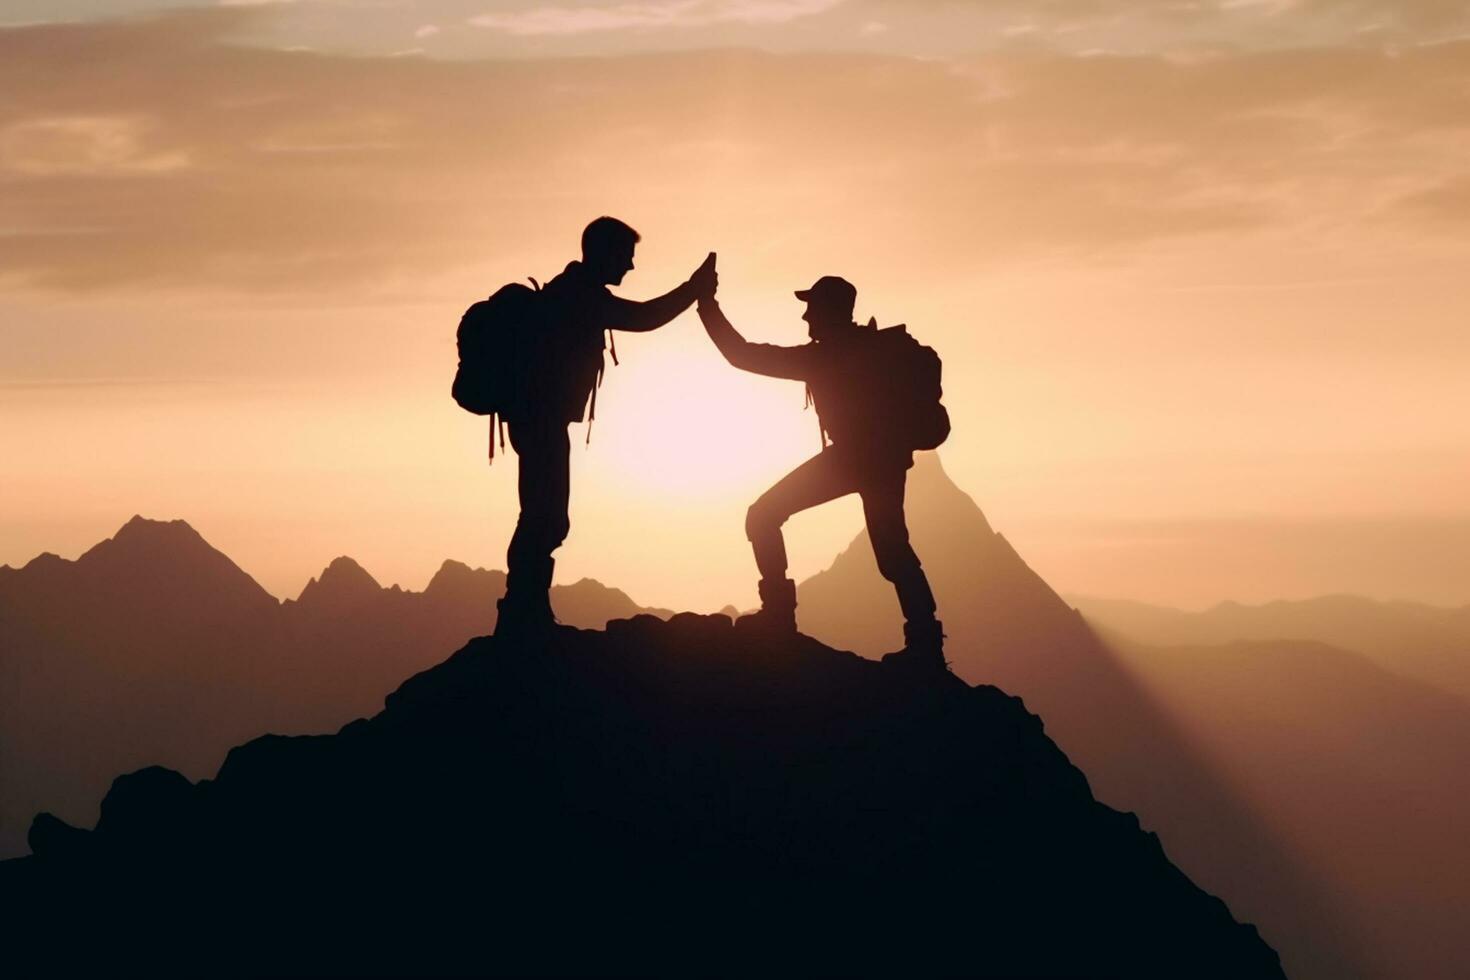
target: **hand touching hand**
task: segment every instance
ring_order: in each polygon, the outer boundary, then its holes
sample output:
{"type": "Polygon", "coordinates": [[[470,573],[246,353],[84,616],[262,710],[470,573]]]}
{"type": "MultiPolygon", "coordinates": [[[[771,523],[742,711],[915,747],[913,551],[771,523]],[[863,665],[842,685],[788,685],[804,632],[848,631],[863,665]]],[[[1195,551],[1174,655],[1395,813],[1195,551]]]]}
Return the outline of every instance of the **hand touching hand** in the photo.
{"type": "Polygon", "coordinates": [[[718,286],[718,276],[716,268],[717,257],[715,252],[710,252],[702,264],[698,267],[690,278],[690,282],[694,286],[697,298],[702,301],[712,299],[718,286]]]}

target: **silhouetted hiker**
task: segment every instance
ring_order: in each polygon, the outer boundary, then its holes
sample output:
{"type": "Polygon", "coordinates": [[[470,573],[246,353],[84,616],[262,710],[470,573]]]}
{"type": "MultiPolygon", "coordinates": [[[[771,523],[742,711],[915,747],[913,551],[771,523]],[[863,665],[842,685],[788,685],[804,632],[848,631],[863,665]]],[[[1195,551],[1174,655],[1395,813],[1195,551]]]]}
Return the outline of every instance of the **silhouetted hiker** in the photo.
{"type": "Polygon", "coordinates": [[[894,585],[905,620],[905,651],[888,657],[943,669],[943,635],[930,585],[909,540],[904,511],[904,491],[913,451],[936,447],[949,433],[948,415],[940,403],[940,363],[933,351],[918,344],[901,326],[879,330],[871,319],[865,326],[853,321],[856,289],[840,276],[822,276],[811,288],[794,293],[808,305],[802,318],[808,323],[811,343],[790,347],[748,343],[722,314],[711,288],[700,295],[698,312],[712,340],[732,366],[763,375],[807,382],[809,404],[814,404],[821,428],[822,450],[773,486],[748,509],[746,528],[760,574],[761,609],[744,620],[775,631],[795,632],[796,587],[787,576],[787,558],[781,527],[793,514],[854,492],[861,496],[866,524],[880,573],[894,585]]]}
{"type": "Polygon", "coordinates": [[[581,234],[582,259],[573,262],[535,294],[524,287],[506,287],[524,292],[519,338],[513,356],[514,392],[481,413],[498,413],[508,427],[511,443],[519,457],[518,487],[520,514],[507,554],[508,576],[505,596],[500,600],[497,632],[548,628],[555,622],[548,598],[555,565],[553,554],[569,534],[569,424],[595,418],[595,393],[604,369],[605,330],[651,331],[669,322],[716,285],[712,254],[689,280],[662,296],[641,303],[617,297],[608,290],[634,268],[633,256],[640,234],[622,221],[606,216],[593,220],[581,234]]]}

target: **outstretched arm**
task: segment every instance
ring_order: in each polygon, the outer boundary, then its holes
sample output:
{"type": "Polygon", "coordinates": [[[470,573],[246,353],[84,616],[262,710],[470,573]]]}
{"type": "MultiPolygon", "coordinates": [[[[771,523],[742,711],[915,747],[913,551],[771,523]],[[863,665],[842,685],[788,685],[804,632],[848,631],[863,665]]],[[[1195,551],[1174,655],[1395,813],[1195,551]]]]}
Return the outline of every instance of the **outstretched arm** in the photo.
{"type": "Polygon", "coordinates": [[[744,339],[725,316],[712,295],[699,299],[698,313],[707,332],[716,346],[731,365],[744,370],[767,376],[795,380],[807,380],[810,346],[792,347],[750,343],[744,339]]]}
{"type": "Polygon", "coordinates": [[[609,295],[609,305],[602,320],[609,328],[633,332],[647,332],[665,325],[686,310],[698,296],[713,292],[717,279],[715,269],[716,255],[712,252],[688,280],[669,292],[650,300],[639,302],[609,295]]]}
{"type": "Polygon", "coordinates": [[[696,298],[696,287],[691,279],[658,297],[642,302],[611,296],[603,323],[612,329],[634,332],[647,332],[665,325],[687,309],[696,298]]]}

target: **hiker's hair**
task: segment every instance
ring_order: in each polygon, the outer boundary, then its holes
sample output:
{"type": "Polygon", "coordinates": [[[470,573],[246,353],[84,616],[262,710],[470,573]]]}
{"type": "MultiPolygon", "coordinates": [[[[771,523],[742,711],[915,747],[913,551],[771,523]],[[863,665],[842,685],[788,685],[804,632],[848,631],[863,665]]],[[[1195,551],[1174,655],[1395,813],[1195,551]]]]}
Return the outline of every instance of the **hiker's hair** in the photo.
{"type": "Polygon", "coordinates": [[[581,248],[584,259],[597,255],[605,254],[615,245],[636,244],[641,238],[638,232],[621,220],[608,216],[602,216],[595,219],[585,227],[581,237],[581,248]]]}

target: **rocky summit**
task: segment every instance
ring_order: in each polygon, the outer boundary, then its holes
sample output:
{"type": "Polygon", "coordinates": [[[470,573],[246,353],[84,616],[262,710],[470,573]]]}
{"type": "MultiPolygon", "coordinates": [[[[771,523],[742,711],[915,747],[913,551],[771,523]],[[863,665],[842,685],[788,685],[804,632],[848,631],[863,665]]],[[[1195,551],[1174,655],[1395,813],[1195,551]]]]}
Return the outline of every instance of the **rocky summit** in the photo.
{"type": "Polygon", "coordinates": [[[117,778],[91,832],[41,814],[31,826],[32,855],[0,864],[9,960],[49,974],[105,969],[115,973],[647,973],[960,974],[989,976],[1282,977],[1274,950],[1171,864],[1158,840],[1132,816],[1103,806],[1022,702],[996,688],[842,653],[805,637],[773,639],[714,616],[679,615],[667,622],[646,615],[610,623],[605,632],[564,629],[538,641],[482,637],[389,694],[384,711],[330,735],[258,738],[233,750],[215,778],[196,783],[157,767],[117,778]]]}

